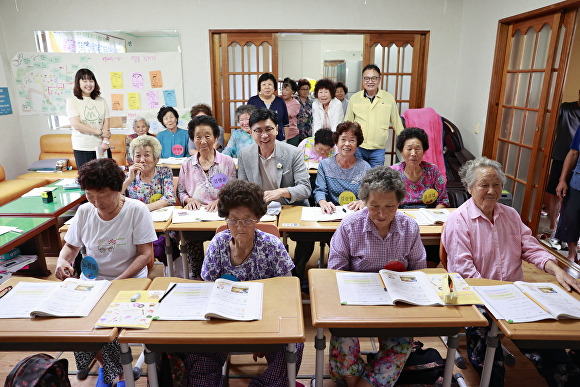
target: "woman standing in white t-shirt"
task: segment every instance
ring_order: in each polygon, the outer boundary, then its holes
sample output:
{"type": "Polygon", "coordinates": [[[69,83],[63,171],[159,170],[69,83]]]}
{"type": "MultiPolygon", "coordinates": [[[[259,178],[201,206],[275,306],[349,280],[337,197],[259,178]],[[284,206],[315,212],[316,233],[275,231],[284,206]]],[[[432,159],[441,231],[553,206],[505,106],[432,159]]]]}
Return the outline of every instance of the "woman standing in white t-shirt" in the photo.
{"type": "Polygon", "coordinates": [[[76,72],[73,92],[74,97],[67,99],[66,104],[66,112],[73,130],[72,133],[72,143],[77,169],[80,169],[82,165],[89,161],[97,158],[96,150],[99,148],[103,152],[107,151],[108,157],[111,157],[110,146],[109,140],[111,136],[110,127],[110,118],[108,106],[104,98],[100,97],[100,88],[92,71],[88,69],[81,69],[76,72]]]}

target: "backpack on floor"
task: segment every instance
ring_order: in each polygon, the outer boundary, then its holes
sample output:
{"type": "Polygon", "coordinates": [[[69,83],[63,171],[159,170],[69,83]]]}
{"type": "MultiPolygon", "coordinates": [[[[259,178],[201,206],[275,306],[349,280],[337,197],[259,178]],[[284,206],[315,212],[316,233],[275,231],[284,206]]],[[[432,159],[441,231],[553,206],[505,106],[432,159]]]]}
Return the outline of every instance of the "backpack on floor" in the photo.
{"type": "Polygon", "coordinates": [[[55,360],[52,356],[42,353],[29,356],[17,363],[6,378],[5,387],[70,387],[71,385],[68,376],[68,359],[63,359],[55,360]]]}
{"type": "Polygon", "coordinates": [[[423,343],[419,342],[415,342],[411,353],[395,385],[400,387],[407,386],[442,386],[445,366],[445,361],[436,349],[432,348],[423,349],[423,343]]]}

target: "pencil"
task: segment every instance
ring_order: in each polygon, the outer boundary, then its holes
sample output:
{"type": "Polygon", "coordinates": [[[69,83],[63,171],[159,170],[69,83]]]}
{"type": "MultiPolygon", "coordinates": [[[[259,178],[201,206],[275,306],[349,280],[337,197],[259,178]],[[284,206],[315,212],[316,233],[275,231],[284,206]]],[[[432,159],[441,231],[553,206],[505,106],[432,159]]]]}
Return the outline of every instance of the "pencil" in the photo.
{"type": "Polygon", "coordinates": [[[387,289],[387,288],[385,283],[381,275],[379,273],[379,278],[380,278],[382,285],[383,283],[383,288],[386,293],[387,289]]]}
{"type": "Polygon", "coordinates": [[[536,304],[541,308],[548,313],[551,313],[543,306],[535,299],[529,294],[527,292],[523,292],[523,294],[533,301],[536,304]]]}
{"type": "Polygon", "coordinates": [[[177,283],[174,283],[165,293],[161,298],[159,301],[160,304],[170,292],[176,287],[177,283]]]}

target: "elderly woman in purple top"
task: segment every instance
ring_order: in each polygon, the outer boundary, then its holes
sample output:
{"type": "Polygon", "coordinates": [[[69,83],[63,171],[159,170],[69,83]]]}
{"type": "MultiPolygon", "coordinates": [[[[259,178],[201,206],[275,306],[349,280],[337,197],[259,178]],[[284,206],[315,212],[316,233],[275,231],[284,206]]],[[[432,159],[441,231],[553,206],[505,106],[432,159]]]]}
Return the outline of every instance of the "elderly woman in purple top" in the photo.
{"type": "MultiPolygon", "coordinates": [[[[358,194],[359,198],[366,204],[365,208],[343,219],[331,240],[328,267],[332,269],[365,272],[377,272],[393,261],[398,261],[408,270],[422,269],[426,267],[426,254],[420,238],[419,227],[413,219],[396,210],[405,197],[405,184],[397,171],[385,166],[378,166],[367,171],[362,181],[358,194]]],[[[332,334],[330,342],[330,374],[334,381],[345,380],[348,386],[393,386],[399,376],[412,348],[412,337],[398,337],[380,338],[380,349],[372,361],[365,365],[360,355],[360,345],[357,337],[337,337],[332,334]]]]}
{"type": "MultiPolygon", "coordinates": [[[[290,276],[294,265],[284,246],[279,238],[256,229],[256,224],[267,211],[263,189],[257,184],[241,180],[230,180],[218,193],[218,214],[226,219],[228,229],[216,235],[210,243],[202,266],[201,277],[207,281],[213,281],[225,275],[232,276],[242,281],[256,280],[282,276],[290,276]]],[[[189,386],[220,386],[222,366],[227,358],[227,353],[193,353],[186,356],[189,386]]],[[[282,386],[287,384],[287,370],[285,356],[287,346],[281,346],[278,352],[254,354],[254,359],[265,356],[268,362],[267,370],[259,377],[250,382],[249,386],[282,386]]],[[[303,350],[303,342],[296,345],[297,359],[297,373],[300,366],[303,350]]]]}

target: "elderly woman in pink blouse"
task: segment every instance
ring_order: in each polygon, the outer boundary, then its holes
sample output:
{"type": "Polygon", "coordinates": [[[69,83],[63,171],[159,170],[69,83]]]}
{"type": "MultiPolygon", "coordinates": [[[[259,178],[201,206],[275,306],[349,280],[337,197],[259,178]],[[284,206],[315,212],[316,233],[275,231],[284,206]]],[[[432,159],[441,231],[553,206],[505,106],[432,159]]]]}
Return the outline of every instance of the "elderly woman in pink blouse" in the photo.
{"type": "MultiPolygon", "coordinates": [[[[483,157],[468,161],[459,171],[463,183],[472,197],[449,215],[442,236],[441,241],[447,252],[448,272],[458,272],[463,278],[482,278],[506,281],[524,281],[522,261],[530,262],[540,269],[553,275],[563,288],[569,291],[573,289],[580,292],[580,282],[572,277],[559,267],[554,257],[541,246],[528,227],[521,220],[517,210],[499,203],[506,177],[499,162],[483,157]]],[[[476,369],[481,372],[486,345],[484,328],[468,328],[468,352],[470,360],[476,369]]],[[[503,362],[497,362],[492,373],[492,385],[503,385],[503,362]]],[[[496,359],[503,356],[500,349],[496,354],[496,359]]],[[[555,358],[553,350],[545,355],[555,358]]],[[[539,367],[540,373],[547,377],[539,367]]]]}
{"type": "MultiPolygon", "coordinates": [[[[209,212],[217,211],[217,199],[218,191],[227,181],[236,177],[236,169],[232,158],[216,151],[214,145],[219,135],[219,127],[217,121],[212,116],[196,116],[188,125],[188,133],[190,138],[194,143],[198,151],[196,155],[190,157],[182,164],[178,180],[177,195],[184,208],[190,210],[197,210],[203,207],[209,212]]],[[[200,278],[201,265],[204,257],[203,242],[209,236],[198,233],[185,233],[186,244],[185,249],[192,271],[192,278],[200,278]]]]}

